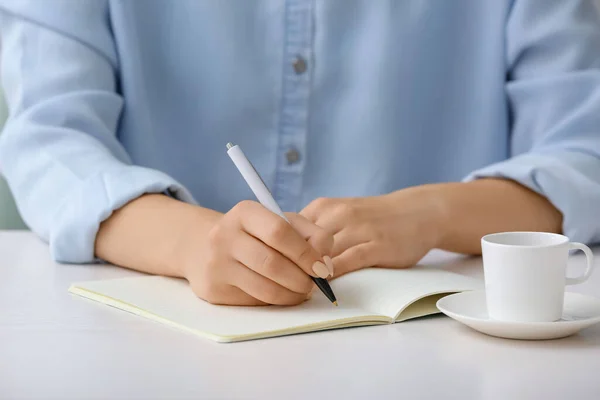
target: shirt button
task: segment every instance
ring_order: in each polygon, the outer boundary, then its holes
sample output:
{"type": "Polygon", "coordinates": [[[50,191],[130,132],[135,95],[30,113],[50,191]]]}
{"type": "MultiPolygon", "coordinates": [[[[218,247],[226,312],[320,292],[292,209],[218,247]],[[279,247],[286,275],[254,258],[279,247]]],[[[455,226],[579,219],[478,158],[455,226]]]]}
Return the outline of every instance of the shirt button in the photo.
{"type": "Polygon", "coordinates": [[[295,149],[291,149],[287,151],[285,155],[288,164],[293,164],[299,161],[300,157],[300,156],[299,152],[295,149]]]}
{"type": "Polygon", "coordinates": [[[306,61],[303,57],[299,56],[293,61],[293,66],[295,73],[299,75],[304,73],[307,69],[307,65],[306,61]]]}

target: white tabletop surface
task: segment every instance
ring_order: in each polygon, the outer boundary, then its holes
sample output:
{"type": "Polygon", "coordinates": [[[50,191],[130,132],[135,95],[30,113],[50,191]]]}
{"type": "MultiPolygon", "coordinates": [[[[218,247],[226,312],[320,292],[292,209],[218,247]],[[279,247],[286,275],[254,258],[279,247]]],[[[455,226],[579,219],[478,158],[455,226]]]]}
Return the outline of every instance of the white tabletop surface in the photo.
{"type": "MultiPolygon", "coordinates": [[[[230,344],[218,344],[67,293],[71,282],[129,276],[135,272],[104,265],[60,265],[52,262],[46,245],[28,232],[0,232],[0,399],[179,399],[190,398],[229,399],[341,399],[345,398],[464,399],[600,399],[600,324],[571,337],[552,341],[515,341],[484,336],[442,315],[392,325],[349,329],[230,344]]],[[[480,258],[464,258],[435,252],[425,260],[424,264],[437,264],[448,270],[482,277],[480,258]]],[[[589,282],[568,289],[600,297],[600,269],[589,282]]],[[[583,270],[583,258],[575,255],[572,260],[571,275],[583,270]]]]}

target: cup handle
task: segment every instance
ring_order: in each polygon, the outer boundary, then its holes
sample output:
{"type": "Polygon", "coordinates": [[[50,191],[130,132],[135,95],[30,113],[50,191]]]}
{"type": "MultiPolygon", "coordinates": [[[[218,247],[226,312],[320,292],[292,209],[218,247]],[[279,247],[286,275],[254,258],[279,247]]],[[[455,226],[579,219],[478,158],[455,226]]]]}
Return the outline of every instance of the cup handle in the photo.
{"type": "Polygon", "coordinates": [[[566,285],[570,285],[582,283],[586,281],[591,275],[593,270],[594,265],[593,258],[594,260],[593,254],[590,248],[583,244],[575,242],[571,242],[569,245],[570,250],[580,250],[584,252],[586,256],[587,262],[587,266],[585,272],[582,276],[574,278],[566,277],[566,285]]]}

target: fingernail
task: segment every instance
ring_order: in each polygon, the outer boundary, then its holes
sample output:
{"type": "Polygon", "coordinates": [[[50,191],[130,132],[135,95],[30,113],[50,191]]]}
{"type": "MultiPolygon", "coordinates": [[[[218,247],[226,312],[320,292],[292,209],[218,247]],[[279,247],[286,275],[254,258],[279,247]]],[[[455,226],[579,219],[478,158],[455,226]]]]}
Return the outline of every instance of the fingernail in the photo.
{"type": "Polygon", "coordinates": [[[325,264],[328,268],[331,276],[332,278],[334,275],[334,266],[332,260],[329,256],[324,256],[323,259],[325,263],[325,264]]]}
{"type": "Polygon", "coordinates": [[[313,264],[313,270],[316,275],[323,279],[326,279],[329,275],[329,270],[327,266],[323,263],[319,261],[318,261],[313,264]]]}

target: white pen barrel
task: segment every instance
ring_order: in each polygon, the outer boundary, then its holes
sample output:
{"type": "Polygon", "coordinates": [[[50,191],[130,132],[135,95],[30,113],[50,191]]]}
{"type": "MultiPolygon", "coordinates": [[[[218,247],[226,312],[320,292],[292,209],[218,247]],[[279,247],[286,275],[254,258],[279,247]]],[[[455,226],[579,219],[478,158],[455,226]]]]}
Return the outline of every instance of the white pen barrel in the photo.
{"type": "Polygon", "coordinates": [[[254,194],[258,200],[265,208],[287,220],[287,219],[278,205],[273,198],[269,190],[253,166],[246,157],[239,146],[235,145],[226,151],[240,172],[254,194]]]}

